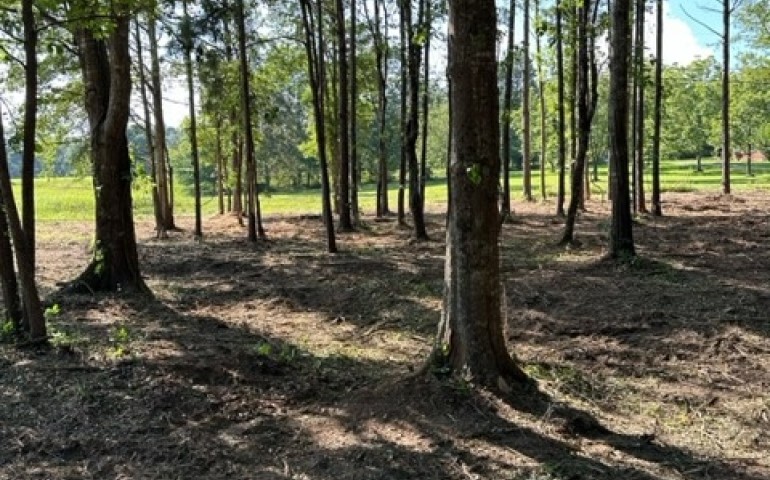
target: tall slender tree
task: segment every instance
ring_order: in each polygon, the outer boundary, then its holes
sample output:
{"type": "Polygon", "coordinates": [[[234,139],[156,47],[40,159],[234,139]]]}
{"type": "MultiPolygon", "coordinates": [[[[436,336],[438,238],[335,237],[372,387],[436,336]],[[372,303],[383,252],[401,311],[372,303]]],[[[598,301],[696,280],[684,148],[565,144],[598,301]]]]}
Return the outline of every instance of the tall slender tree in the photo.
{"type": "Polygon", "coordinates": [[[507,43],[505,61],[505,75],[503,99],[502,118],[502,126],[501,157],[503,188],[502,194],[501,215],[503,220],[507,219],[511,214],[510,173],[511,162],[512,108],[513,80],[515,49],[514,37],[515,31],[515,22],[516,0],[510,0],[507,18],[507,43]]]}
{"type": "Polygon", "coordinates": [[[635,192],[636,212],[647,213],[645,191],[645,124],[645,94],[646,72],[644,53],[645,37],[645,22],[646,0],[636,0],[636,16],[635,74],[636,104],[634,133],[635,141],[634,161],[635,165],[635,192]]]}
{"type": "Polygon", "coordinates": [[[449,20],[452,39],[449,55],[449,66],[452,88],[451,104],[453,108],[452,123],[453,136],[450,169],[450,193],[445,270],[444,306],[433,356],[434,361],[444,364],[478,384],[508,392],[528,380],[507,350],[503,333],[502,294],[500,274],[499,237],[500,228],[497,204],[497,189],[499,174],[499,100],[497,95],[496,32],[496,8],[493,0],[455,0],[449,3],[449,20]]]}
{"type": "Polygon", "coordinates": [[[325,60],[323,28],[323,11],[322,0],[317,0],[313,9],[312,0],[300,0],[301,12],[305,41],[309,81],[311,88],[317,151],[320,167],[322,191],[322,213],[326,229],[327,250],[334,254],[337,250],[331,198],[331,191],[327,155],[325,116],[325,60]]]}
{"type": "Polygon", "coordinates": [[[565,132],[566,128],[565,105],[565,84],[564,61],[563,18],[564,0],[558,0],[556,7],[556,44],[557,66],[557,92],[558,126],[557,131],[558,165],[558,184],[556,208],[556,214],[559,216],[565,216],[564,206],[566,195],[565,187],[566,165],[566,143],[565,132]]]}
{"type": "MultiPolygon", "coordinates": [[[[31,341],[47,343],[47,333],[44,315],[35,279],[35,267],[27,239],[20,220],[11,184],[3,122],[2,121],[2,113],[0,109],[0,194],[3,210],[0,215],[5,217],[0,226],[8,226],[5,230],[0,231],[1,235],[10,235],[13,241],[13,245],[22,293],[22,297],[25,325],[31,341]]],[[[3,274],[3,294],[7,289],[13,295],[13,291],[8,288],[13,286],[13,282],[9,283],[3,274]]],[[[8,296],[7,306],[14,309],[14,296],[8,296]]],[[[19,314],[12,310],[10,314],[19,314]]],[[[2,252],[7,253],[3,247],[2,252]]]]}
{"type": "Polygon", "coordinates": [[[349,75],[348,71],[349,61],[347,50],[347,43],[345,23],[345,8],[343,0],[335,0],[335,10],[336,20],[335,25],[337,36],[338,99],[337,107],[339,166],[339,193],[340,199],[339,226],[341,231],[353,231],[351,212],[350,186],[351,182],[350,172],[349,105],[349,75]]]}
{"type": "Polygon", "coordinates": [[[523,180],[523,193],[526,201],[533,201],[531,181],[531,112],[530,108],[531,92],[530,33],[530,0],[523,0],[523,28],[522,53],[523,57],[522,74],[522,158],[523,180]]]}
{"type": "Polygon", "coordinates": [[[625,259],[635,256],[628,177],[628,163],[629,159],[628,138],[629,101],[628,97],[630,41],[630,20],[631,0],[613,0],[611,16],[610,88],[609,95],[609,127],[612,205],[609,256],[615,259],[625,259]]]}
{"type": "Polygon", "coordinates": [[[387,29],[388,23],[387,3],[383,0],[376,0],[372,3],[373,9],[373,20],[368,14],[368,2],[363,3],[367,13],[369,28],[371,32],[375,56],[377,95],[378,100],[377,107],[377,159],[378,163],[377,188],[377,204],[376,213],[378,217],[382,217],[390,213],[389,209],[388,192],[389,174],[386,139],[387,115],[387,76],[388,55],[389,51],[387,29]]]}
{"type": "Polygon", "coordinates": [[[652,214],[656,216],[662,216],[660,169],[661,155],[662,106],[663,88],[663,78],[662,74],[663,70],[663,0],[656,0],[656,40],[655,73],[654,112],[654,121],[652,163],[652,214]]]}
{"type": "Polygon", "coordinates": [[[350,172],[351,176],[350,191],[351,215],[353,221],[357,226],[360,222],[359,199],[360,168],[358,155],[357,140],[358,101],[357,56],[357,31],[358,27],[357,14],[357,7],[356,0],[350,0],[350,6],[351,10],[350,19],[350,96],[349,123],[350,159],[350,172]]]}
{"type": "Polygon", "coordinates": [[[722,193],[728,196],[731,192],[731,183],[730,170],[731,158],[730,103],[730,53],[731,49],[730,28],[730,20],[733,8],[731,4],[731,0],[723,0],[723,5],[722,18],[723,22],[722,43],[723,64],[722,69],[722,140],[722,193]]]}
{"type": "Polygon", "coordinates": [[[24,37],[25,66],[25,91],[24,124],[22,158],[22,227],[25,233],[31,264],[35,265],[36,236],[35,231],[35,196],[34,191],[35,159],[38,101],[38,61],[37,57],[38,29],[36,23],[34,9],[34,0],[22,0],[22,18],[24,37]]]}
{"type": "Polygon", "coordinates": [[[534,0],[536,25],[535,31],[536,49],[536,64],[538,80],[539,113],[540,127],[540,146],[539,165],[540,187],[541,197],[544,202],[547,198],[546,183],[546,168],[545,168],[547,153],[546,103],[545,88],[545,80],[543,70],[543,63],[541,43],[541,37],[544,33],[542,26],[543,21],[540,17],[540,0],[534,0]]]}
{"type": "Polygon", "coordinates": [[[183,44],[186,78],[187,82],[189,113],[189,131],[191,150],[193,175],[195,204],[195,219],[194,236],[197,240],[202,238],[201,185],[200,172],[200,164],[198,144],[197,114],[195,103],[195,97],[193,63],[192,55],[194,46],[193,41],[192,21],[188,11],[188,6],[189,0],[182,0],[183,14],[182,34],[184,45],[183,44]]]}

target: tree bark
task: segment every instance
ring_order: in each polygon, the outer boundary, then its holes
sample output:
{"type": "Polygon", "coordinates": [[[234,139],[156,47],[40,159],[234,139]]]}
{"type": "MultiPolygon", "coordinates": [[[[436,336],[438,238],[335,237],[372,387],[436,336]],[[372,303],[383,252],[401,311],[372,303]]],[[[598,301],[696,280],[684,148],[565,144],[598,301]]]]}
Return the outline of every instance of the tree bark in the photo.
{"type": "Polygon", "coordinates": [[[645,121],[645,70],[644,47],[645,37],[644,33],[645,23],[645,8],[646,0],[636,0],[637,4],[636,14],[637,34],[636,57],[636,80],[635,84],[636,90],[636,117],[635,134],[636,138],[635,161],[635,166],[636,173],[635,178],[636,184],[635,188],[636,196],[636,210],[641,213],[647,213],[644,181],[645,121]]]}
{"type": "Polygon", "coordinates": [[[655,216],[662,216],[660,173],[661,151],[662,108],[663,80],[662,75],[663,47],[662,43],[663,37],[663,5],[662,0],[656,0],[656,45],[655,78],[654,107],[654,122],[653,141],[652,164],[652,214],[655,216]]]}
{"type": "Polygon", "coordinates": [[[309,0],[301,0],[301,6],[302,18],[305,35],[305,45],[308,69],[308,75],[312,92],[314,118],[317,147],[321,172],[322,196],[322,212],[326,229],[327,239],[327,248],[330,253],[337,253],[336,240],[334,226],[326,149],[326,141],[324,95],[325,87],[324,53],[323,22],[323,14],[322,1],[318,0],[316,14],[309,0]]]}
{"type": "Polygon", "coordinates": [[[349,117],[349,84],[348,69],[347,42],[345,30],[345,9],[343,0],[335,0],[337,46],[338,88],[338,106],[337,119],[339,158],[340,163],[339,173],[340,177],[339,186],[340,203],[339,226],[341,231],[353,231],[351,212],[351,167],[349,130],[350,126],[349,117]]]}
{"type": "Polygon", "coordinates": [[[22,325],[22,305],[20,299],[16,271],[14,267],[14,254],[11,243],[11,234],[4,203],[0,194],[0,285],[2,288],[2,297],[4,309],[4,314],[1,320],[11,322],[15,332],[20,332],[22,325]]]}
{"type": "Polygon", "coordinates": [[[170,198],[170,185],[166,155],[167,145],[163,107],[162,88],[156,26],[157,19],[151,14],[148,19],[148,33],[150,41],[151,71],[152,95],[154,119],[154,133],[153,137],[155,144],[155,167],[154,178],[157,190],[160,215],[160,224],[157,233],[159,238],[165,238],[167,230],[176,230],[173,208],[170,198]]]}
{"type": "Polygon", "coordinates": [[[22,225],[28,245],[27,249],[29,253],[31,262],[34,268],[36,252],[34,176],[35,178],[35,151],[37,124],[38,96],[38,66],[37,51],[38,35],[33,8],[35,0],[22,0],[22,19],[24,35],[25,67],[25,96],[22,162],[22,225]]]}
{"type": "Polygon", "coordinates": [[[577,9],[577,44],[578,68],[576,72],[577,80],[577,147],[571,178],[571,194],[568,208],[564,234],[560,242],[561,246],[574,243],[574,230],[578,211],[583,200],[584,180],[587,154],[589,146],[591,127],[596,101],[595,85],[591,80],[592,57],[590,56],[588,38],[591,28],[591,22],[589,14],[594,5],[591,0],[585,0],[577,9]]]}
{"type": "Polygon", "coordinates": [[[523,85],[522,92],[522,157],[523,179],[523,193],[526,201],[533,201],[531,182],[531,122],[530,101],[531,81],[530,48],[530,0],[524,0],[523,7],[523,52],[522,81],[523,85]]]}
{"type": "Polygon", "coordinates": [[[389,175],[386,140],[387,112],[387,60],[388,54],[387,35],[383,35],[382,29],[383,25],[387,28],[387,13],[383,0],[375,0],[373,4],[374,10],[374,21],[370,25],[373,38],[377,79],[378,104],[377,109],[377,141],[378,163],[377,206],[376,216],[382,218],[389,213],[388,185],[389,175]],[[386,20],[381,23],[380,8],[386,20]]]}
{"type": "Polygon", "coordinates": [[[722,194],[729,195],[731,191],[730,164],[731,160],[730,103],[730,19],[731,12],[730,5],[730,0],[723,0],[723,58],[722,81],[722,190],[722,194]]]}
{"type": "Polygon", "coordinates": [[[493,0],[455,0],[450,3],[449,20],[451,33],[449,67],[452,86],[451,103],[454,109],[451,128],[453,135],[450,175],[450,199],[445,270],[444,308],[433,355],[434,362],[444,364],[471,381],[506,393],[529,380],[507,351],[503,334],[502,294],[498,237],[500,229],[497,196],[499,168],[499,99],[497,95],[496,30],[495,6],[493,0]]]}
{"type": "Polygon", "coordinates": [[[406,34],[408,41],[408,113],[406,127],[406,154],[409,173],[409,202],[413,220],[414,235],[418,239],[424,240],[428,239],[424,217],[423,204],[421,195],[419,162],[417,154],[417,145],[419,134],[419,106],[420,84],[420,68],[421,50],[414,33],[412,19],[412,8],[410,0],[403,0],[404,9],[406,34]]]}
{"type": "Polygon", "coordinates": [[[93,261],[72,285],[74,290],[97,291],[126,291],[149,292],[140,274],[133,218],[131,190],[131,166],[126,131],[129,116],[131,83],[129,48],[129,17],[121,15],[116,17],[114,30],[105,38],[81,27],[76,33],[85,90],[85,103],[90,129],[90,154],[93,168],[96,226],[93,261]]]}
{"type": "MultiPolygon", "coordinates": [[[[12,238],[22,293],[23,310],[25,317],[24,326],[28,332],[31,341],[44,343],[48,340],[44,314],[35,279],[35,267],[29,247],[29,243],[23,230],[12,189],[8,164],[8,158],[1,109],[0,112],[0,195],[4,212],[0,212],[0,215],[5,215],[5,219],[12,238]]],[[[14,297],[11,292],[4,300],[8,303],[6,308],[13,308],[14,297]]],[[[3,277],[4,295],[6,287],[13,287],[12,283],[8,285],[3,277]]],[[[13,263],[9,263],[11,271],[13,263]]],[[[3,262],[8,260],[2,257],[3,262]]]]}
{"type": "Polygon", "coordinates": [[[557,69],[557,92],[558,114],[558,131],[557,135],[558,149],[558,184],[556,213],[559,217],[565,215],[564,205],[566,196],[565,186],[566,166],[566,139],[565,134],[566,126],[565,109],[564,105],[565,97],[564,56],[563,27],[563,0],[558,0],[556,8],[556,39],[557,69]]]}
{"type": "Polygon", "coordinates": [[[186,30],[183,34],[186,77],[187,81],[189,112],[190,128],[189,133],[190,137],[192,161],[195,205],[195,217],[194,238],[201,239],[203,235],[202,230],[201,196],[200,175],[200,165],[197,133],[197,126],[194,87],[194,80],[192,56],[193,44],[193,37],[191,20],[188,13],[188,0],[183,0],[184,28],[186,30]]]}
{"type": "MultiPolygon", "coordinates": [[[[541,197],[543,201],[547,201],[546,180],[546,170],[545,166],[547,155],[546,109],[545,92],[545,85],[542,64],[540,32],[536,32],[536,54],[538,82],[538,93],[540,112],[540,150],[539,163],[540,185],[541,197]]],[[[540,10],[540,0],[535,0],[535,18],[539,20],[540,10]]]]}
{"type": "Polygon", "coordinates": [[[612,259],[625,259],[635,256],[628,176],[628,119],[629,103],[628,94],[629,78],[630,28],[629,17],[632,0],[614,0],[611,16],[612,39],[610,59],[609,128],[611,175],[612,207],[609,253],[612,259]]]}
{"type": "Polygon", "coordinates": [[[358,91],[357,72],[357,8],[355,0],[351,0],[350,37],[350,98],[349,121],[350,161],[350,173],[351,177],[350,190],[350,198],[352,222],[356,225],[360,224],[359,197],[359,187],[360,179],[359,162],[357,144],[358,91]]]}
{"type": "Polygon", "coordinates": [[[398,2],[399,6],[400,63],[400,154],[399,177],[398,206],[398,221],[399,225],[405,225],[405,198],[407,171],[407,120],[408,64],[408,44],[409,40],[407,36],[405,16],[405,4],[410,0],[402,0],[398,2]]]}
{"type": "Polygon", "coordinates": [[[511,151],[511,134],[513,79],[513,73],[515,50],[514,45],[515,23],[515,14],[516,4],[515,0],[510,0],[507,22],[507,41],[505,67],[505,75],[503,99],[502,120],[502,138],[501,157],[503,188],[502,192],[501,215],[503,221],[510,217],[512,210],[511,205],[510,182],[511,151]]]}

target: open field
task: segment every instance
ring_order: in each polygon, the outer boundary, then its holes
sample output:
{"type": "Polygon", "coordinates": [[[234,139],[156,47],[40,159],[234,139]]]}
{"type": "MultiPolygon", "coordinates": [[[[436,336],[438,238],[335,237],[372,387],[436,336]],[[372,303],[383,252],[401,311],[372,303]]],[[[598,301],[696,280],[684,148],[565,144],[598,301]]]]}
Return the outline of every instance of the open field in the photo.
{"type": "MultiPolygon", "coordinates": [[[[88,220],[93,218],[93,198],[91,178],[52,178],[37,180],[37,216],[40,221],[55,220],[88,220]]],[[[695,172],[695,160],[665,162],[662,166],[662,191],[667,192],[716,192],[720,190],[721,166],[711,158],[703,162],[704,172],[695,172]]],[[[304,190],[295,192],[276,192],[261,196],[261,205],[265,215],[284,214],[311,214],[321,212],[320,192],[304,190]]],[[[754,163],[753,169],[754,177],[745,175],[745,163],[734,163],[732,167],[732,188],[738,192],[754,189],[770,190],[770,162],[754,163]]],[[[148,182],[139,182],[134,191],[135,214],[138,218],[148,217],[153,213],[149,186],[148,182]]],[[[427,203],[445,203],[447,194],[445,180],[441,179],[430,182],[426,189],[427,203]]],[[[194,203],[189,189],[179,185],[176,189],[176,211],[186,215],[192,213],[194,203]]],[[[361,211],[372,213],[375,209],[375,186],[363,185],[360,195],[361,211]]],[[[599,181],[592,183],[592,193],[605,199],[607,190],[606,169],[599,169],[599,181]]],[[[210,196],[202,198],[202,208],[205,215],[214,215],[217,211],[217,198],[210,196]]],[[[555,197],[557,189],[557,175],[549,170],[546,176],[546,188],[549,197],[555,197]]],[[[515,172],[511,178],[512,193],[516,197],[520,196],[522,179],[521,172],[515,172]]],[[[392,206],[396,205],[398,192],[396,182],[391,182],[389,201],[392,206]]],[[[534,172],[532,180],[534,197],[539,198],[539,172],[534,172]]],[[[652,188],[648,184],[647,192],[652,188]]]]}
{"type": "Polygon", "coordinates": [[[183,231],[157,241],[147,216],[137,222],[142,269],[155,297],[53,296],[59,282],[73,278],[87,263],[91,222],[50,220],[40,222],[39,279],[50,303],[54,349],[34,352],[0,344],[0,479],[130,479],[465,480],[770,480],[770,286],[770,221],[765,193],[740,191],[733,198],[706,193],[666,194],[663,218],[639,217],[635,232],[641,259],[622,268],[601,260],[607,238],[607,204],[594,199],[578,223],[579,250],[555,248],[561,226],[550,204],[516,202],[516,222],[504,225],[502,237],[508,344],[540,389],[500,399],[434,372],[420,375],[439,316],[442,290],[444,219],[438,212],[427,216],[432,242],[417,243],[393,222],[368,222],[365,230],[340,236],[341,254],[325,254],[320,221],[268,214],[266,243],[248,244],[232,216],[207,216],[204,242],[193,242],[189,215],[179,217],[183,231]]]}

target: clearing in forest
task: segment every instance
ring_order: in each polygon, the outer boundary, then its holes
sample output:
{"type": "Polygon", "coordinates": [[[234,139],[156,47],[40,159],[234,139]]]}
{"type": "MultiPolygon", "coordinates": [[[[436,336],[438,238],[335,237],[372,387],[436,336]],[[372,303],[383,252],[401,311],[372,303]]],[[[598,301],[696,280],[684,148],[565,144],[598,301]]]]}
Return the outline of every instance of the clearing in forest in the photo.
{"type": "MultiPolygon", "coordinates": [[[[0,345],[0,478],[305,479],[309,480],[396,479],[716,479],[757,480],[770,478],[770,320],[770,224],[764,195],[747,193],[734,197],[667,194],[663,218],[641,217],[634,228],[641,259],[623,267],[601,261],[608,223],[607,205],[593,202],[578,224],[579,249],[556,248],[562,222],[551,215],[552,205],[515,205],[515,222],[503,226],[503,263],[510,348],[541,389],[502,400],[440,375],[420,375],[439,317],[442,291],[444,219],[438,212],[428,216],[431,242],[416,243],[394,222],[368,222],[365,230],[340,236],[341,254],[326,255],[320,221],[277,216],[266,220],[269,241],[250,245],[232,217],[207,218],[204,243],[193,242],[189,230],[155,241],[149,223],[139,225],[140,257],[154,300],[86,295],[54,299],[59,309],[50,309],[54,348],[44,353],[0,345]]],[[[64,221],[40,225],[39,279],[48,294],[87,264],[90,224],[64,221]]]]}

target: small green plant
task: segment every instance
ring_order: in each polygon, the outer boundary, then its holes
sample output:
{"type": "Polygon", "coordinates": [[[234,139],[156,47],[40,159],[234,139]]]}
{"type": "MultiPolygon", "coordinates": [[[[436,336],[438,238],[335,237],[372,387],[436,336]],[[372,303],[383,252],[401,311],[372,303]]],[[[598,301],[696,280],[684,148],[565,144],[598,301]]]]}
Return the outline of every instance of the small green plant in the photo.
{"type": "Polygon", "coordinates": [[[110,337],[111,346],[109,350],[110,356],[114,358],[121,358],[130,354],[130,344],[133,338],[133,337],[129,329],[123,325],[119,325],[114,329],[112,334],[110,337]]]}
{"type": "Polygon", "coordinates": [[[10,342],[15,338],[17,333],[15,324],[9,320],[5,320],[0,327],[0,342],[10,342]]]}
{"type": "Polygon", "coordinates": [[[61,310],[59,305],[58,304],[54,304],[44,310],[44,316],[46,320],[46,321],[50,321],[54,318],[58,317],[61,313],[61,310]]]}
{"type": "Polygon", "coordinates": [[[78,337],[71,332],[57,328],[58,327],[51,326],[49,329],[50,342],[52,346],[60,348],[70,348],[78,343],[78,337]]]}

